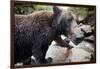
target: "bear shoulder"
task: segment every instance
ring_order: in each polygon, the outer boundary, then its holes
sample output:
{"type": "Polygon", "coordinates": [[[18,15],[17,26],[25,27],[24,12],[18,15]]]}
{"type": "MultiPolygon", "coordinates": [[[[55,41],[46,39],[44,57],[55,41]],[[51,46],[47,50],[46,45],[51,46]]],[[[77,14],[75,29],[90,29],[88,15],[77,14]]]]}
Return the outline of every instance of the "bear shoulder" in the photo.
{"type": "Polygon", "coordinates": [[[31,14],[33,19],[33,22],[38,23],[42,25],[47,25],[51,26],[51,25],[53,18],[53,13],[52,12],[44,11],[36,11],[31,14]]]}

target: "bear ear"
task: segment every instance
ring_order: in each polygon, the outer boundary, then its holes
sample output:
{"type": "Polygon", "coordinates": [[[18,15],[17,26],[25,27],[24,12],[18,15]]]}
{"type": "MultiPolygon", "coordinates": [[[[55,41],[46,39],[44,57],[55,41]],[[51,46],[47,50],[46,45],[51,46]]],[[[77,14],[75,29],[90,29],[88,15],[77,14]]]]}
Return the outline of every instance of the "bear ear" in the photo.
{"type": "Polygon", "coordinates": [[[62,11],[63,10],[59,9],[56,5],[55,7],[54,5],[53,10],[55,16],[59,15],[62,11]]]}
{"type": "Polygon", "coordinates": [[[60,24],[62,17],[61,15],[62,11],[62,10],[55,6],[53,8],[54,15],[53,13],[53,18],[52,27],[58,28],[56,27],[60,24]]]}

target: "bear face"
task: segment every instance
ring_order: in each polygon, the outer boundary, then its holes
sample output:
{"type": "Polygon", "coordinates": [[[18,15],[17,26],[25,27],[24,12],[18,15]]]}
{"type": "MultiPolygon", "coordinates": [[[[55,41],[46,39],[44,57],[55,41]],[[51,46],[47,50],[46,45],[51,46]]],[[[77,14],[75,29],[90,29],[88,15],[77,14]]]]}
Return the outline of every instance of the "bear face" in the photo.
{"type": "Polygon", "coordinates": [[[74,14],[69,12],[69,13],[64,12],[57,7],[52,8],[54,9],[54,14],[53,18],[54,16],[52,26],[56,31],[57,32],[59,33],[57,34],[62,34],[66,36],[72,40],[74,42],[76,40],[84,37],[83,32],[82,33],[81,29],[77,23],[78,19],[78,16],[74,14]]]}

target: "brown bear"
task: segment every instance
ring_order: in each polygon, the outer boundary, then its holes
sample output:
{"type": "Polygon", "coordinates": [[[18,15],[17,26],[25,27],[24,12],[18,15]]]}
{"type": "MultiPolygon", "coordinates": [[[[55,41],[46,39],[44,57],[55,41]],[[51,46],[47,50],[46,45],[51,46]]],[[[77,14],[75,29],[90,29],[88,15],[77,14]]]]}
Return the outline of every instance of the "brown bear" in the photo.
{"type": "MultiPolygon", "coordinates": [[[[30,59],[31,56],[34,56],[35,57],[34,61],[33,59],[29,60],[31,62],[29,63],[41,64],[46,63],[45,56],[49,46],[53,40],[54,40],[62,46],[70,48],[70,47],[66,42],[62,40],[60,36],[62,35],[66,35],[65,36],[69,37],[69,35],[73,35],[75,34],[76,37],[76,34],[74,33],[72,32],[76,32],[71,30],[77,25],[77,24],[76,20],[71,13],[65,13],[65,12],[63,13],[58,7],[54,6],[53,9],[53,13],[46,11],[37,11],[31,14],[27,15],[15,15],[15,42],[14,57],[15,57],[14,59],[15,63],[22,62],[26,61],[24,60],[30,59]]],[[[81,37],[83,36],[78,36],[81,37]]]]}

